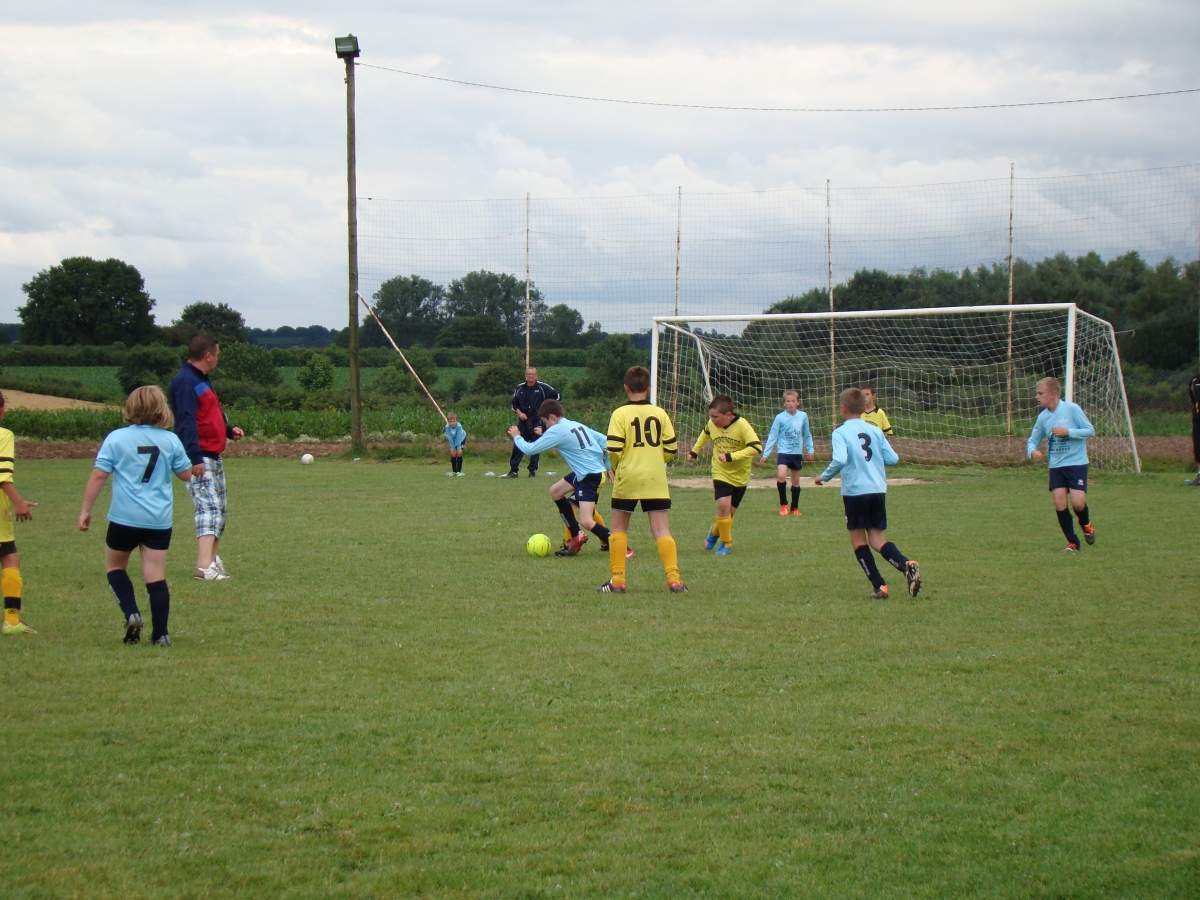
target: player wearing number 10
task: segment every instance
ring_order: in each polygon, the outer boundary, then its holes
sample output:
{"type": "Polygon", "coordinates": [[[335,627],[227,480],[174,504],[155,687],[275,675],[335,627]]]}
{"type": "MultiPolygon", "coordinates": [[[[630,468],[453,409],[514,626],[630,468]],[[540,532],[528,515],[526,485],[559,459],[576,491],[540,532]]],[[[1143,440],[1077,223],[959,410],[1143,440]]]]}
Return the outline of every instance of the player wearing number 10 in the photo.
{"type": "Polygon", "coordinates": [[[615,477],[612,500],[611,536],[609,543],[610,578],[598,590],[608,593],[624,593],[626,589],[626,556],[628,523],[639,502],[647,514],[670,592],[679,593],[687,590],[679,571],[676,544],[669,527],[670,497],[665,464],[677,454],[677,438],[673,424],[665,410],[649,402],[650,373],[645,367],[635,366],[626,371],[623,385],[629,402],[613,411],[607,430],[607,449],[615,477]]]}
{"type": "Polygon", "coordinates": [[[87,483],[78,520],[80,531],[89,530],[92,508],[110,474],[114,478],[109,512],[105,559],[108,582],[122,612],[125,625],[125,643],[139,643],[142,621],[132,583],[126,571],[132,551],[139,547],[152,618],[152,643],[170,647],[168,624],[170,598],[165,573],[166,554],[171,541],[173,514],[172,472],[184,482],[192,478],[192,464],[179,438],[172,432],[173,418],[162,390],[155,385],[136,388],[125,401],[124,416],[129,425],[109,433],[96,456],[95,467],[87,483]]]}
{"type": "Polygon", "coordinates": [[[880,428],[860,418],[865,406],[863,391],[851,387],[841,393],[841,412],[845,421],[832,434],[832,461],[813,483],[819,486],[840,472],[842,476],[841,492],[846,516],[846,523],[855,557],[874,588],[874,598],[887,599],[888,588],[877,568],[871,552],[872,548],[906,576],[909,594],[915,598],[922,586],[918,561],[907,559],[886,536],[886,465],[894,465],[900,460],[880,428]]]}

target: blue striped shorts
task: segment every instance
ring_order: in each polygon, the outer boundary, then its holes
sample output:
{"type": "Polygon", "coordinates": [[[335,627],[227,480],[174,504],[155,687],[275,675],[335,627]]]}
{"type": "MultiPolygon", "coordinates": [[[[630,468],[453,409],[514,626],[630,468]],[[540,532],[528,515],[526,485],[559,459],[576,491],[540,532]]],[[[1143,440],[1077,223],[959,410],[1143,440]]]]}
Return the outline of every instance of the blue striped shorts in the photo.
{"type": "Polygon", "coordinates": [[[225,529],[227,517],[226,482],[222,458],[205,456],[203,460],[206,470],[204,476],[200,478],[193,477],[188,483],[188,489],[195,508],[195,518],[196,536],[200,537],[208,535],[220,537],[225,529]]]}

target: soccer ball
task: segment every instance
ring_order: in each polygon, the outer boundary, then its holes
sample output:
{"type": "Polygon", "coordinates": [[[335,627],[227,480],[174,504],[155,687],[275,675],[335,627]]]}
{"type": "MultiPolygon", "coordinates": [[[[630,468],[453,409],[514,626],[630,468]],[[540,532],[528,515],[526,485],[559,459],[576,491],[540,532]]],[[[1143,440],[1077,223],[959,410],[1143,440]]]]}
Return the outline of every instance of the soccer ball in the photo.
{"type": "Polygon", "coordinates": [[[310,453],[304,453],[300,458],[300,462],[305,465],[310,465],[314,460],[314,456],[310,453]]]}
{"type": "Polygon", "coordinates": [[[545,557],[551,552],[552,546],[550,539],[547,535],[538,533],[531,536],[527,542],[526,548],[529,555],[536,557],[545,557]]]}

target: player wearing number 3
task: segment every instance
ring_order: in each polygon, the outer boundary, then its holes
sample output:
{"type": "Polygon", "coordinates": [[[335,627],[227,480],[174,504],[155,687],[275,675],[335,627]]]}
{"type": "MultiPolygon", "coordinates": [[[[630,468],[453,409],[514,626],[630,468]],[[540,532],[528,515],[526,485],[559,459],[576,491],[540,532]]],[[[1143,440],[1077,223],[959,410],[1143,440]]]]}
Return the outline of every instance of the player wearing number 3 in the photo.
{"type": "Polygon", "coordinates": [[[921,588],[921,575],[917,561],[906,558],[886,536],[886,466],[898,464],[899,458],[880,428],[860,418],[866,404],[862,390],[852,388],[841,392],[841,413],[845,421],[832,434],[832,461],[813,483],[819,486],[840,472],[842,476],[841,490],[850,540],[856,559],[874,588],[873,596],[880,599],[888,598],[888,588],[879,572],[871,552],[872,548],[906,577],[909,595],[915,597],[921,588]]]}
{"type": "Polygon", "coordinates": [[[635,366],[626,371],[623,385],[629,402],[613,410],[607,430],[607,448],[614,476],[611,528],[609,547],[610,578],[598,589],[605,593],[624,593],[626,589],[626,566],[627,530],[631,515],[640,502],[649,519],[649,523],[671,593],[679,593],[687,590],[679,571],[676,544],[669,527],[670,497],[665,464],[677,454],[677,437],[672,423],[665,410],[649,402],[650,373],[645,367],[635,366]]]}
{"type": "Polygon", "coordinates": [[[93,506],[107,479],[113,477],[111,505],[109,509],[105,559],[108,582],[120,608],[125,624],[125,643],[139,643],[142,619],[127,568],[132,551],[140,547],[142,566],[152,617],[152,642],[159,646],[170,646],[168,627],[170,599],[165,573],[166,556],[171,540],[173,516],[172,472],[183,481],[192,479],[192,464],[179,438],[170,430],[174,423],[163,391],[155,385],[136,388],[125,401],[124,416],[129,425],[108,434],[96,456],[95,467],[87,483],[78,520],[80,531],[89,530],[93,506]]]}

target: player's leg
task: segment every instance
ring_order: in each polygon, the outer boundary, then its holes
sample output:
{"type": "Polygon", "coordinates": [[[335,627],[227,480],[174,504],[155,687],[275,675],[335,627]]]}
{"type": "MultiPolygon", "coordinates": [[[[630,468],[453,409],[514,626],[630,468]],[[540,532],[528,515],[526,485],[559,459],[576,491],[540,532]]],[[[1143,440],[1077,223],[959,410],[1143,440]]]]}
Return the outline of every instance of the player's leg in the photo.
{"type": "Polygon", "coordinates": [[[798,507],[801,490],[800,484],[801,474],[801,466],[791,469],[791,493],[789,513],[795,517],[801,515],[798,507]]]}
{"type": "Polygon", "coordinates": [[[1090,517],[1090,511],[1087,504],[1087,490],[1071,490],[1068,495],[1072,509],[1083,533],[1084,539],[1088,545],[1093,545],[1096,540],[1095,529],[1090,517]]]}
{"type": "Polygon", "coordinates": [[[663,568],[669,590],[673,593],[685,592],[687,588],[681,577],[678,564],[677,546],[669,528],[669,500],[653,501],[654,507],[647,510],[650,527],[663,568]]]}
{"type": "Polygon", "coordinates": [[[626,588],[626,564],[627,530],[632,511],[636,508],[637,501],[620,498],[612,498],[612,505],[609,546],[609,561],[610,577],[600,588],[600,592],[624,592],[626,588]]]}
{"type": "Polygon", "coordinates": [[[733,542],[732,535],[733,506],[732,497],[735,489],[733,485],[722,481],[714,481],[714,489],[716,505],[716,524],[720,543],[716,552],[726,554],[731,551],[733,542]]]}
{"type": "Polygon", "coordinates": [[[1060,528],[1067,540],[1066,551],[1073,552],[1077,551],[1080,545],[1080,540],[1074,529],[1072,515],[1068,508],[1068,490],[1064,482],[1060,487],[1056,482],[1063,480],[1056,476],[1057,470],[1051,468],[1051,491],[1053,503],[1060,528]]]}
{"type": "Polygon", "coordinates": [[[10,540],[0,543],[0,584],[4,597],[4,612],[3,623],[0,627],[4,635],[13,635],[25,633],[35,633],[31,627],[24,623],[22,616],[23,580],[20,569],[20,559],[16,549],[15,541],[10,540]]]}
{"type": "Polygon", "coordinates": [[[915,597],[919,593],[921,586],[921,575],[918,561],[907,558],[894,543],[888,540],[883,529],[868,529],[868,541],[871,547],[898,571],[905,575],[909,595],[915,597]]]}
{"type": "Polygon", "coordinates": [[[167,550],[169,546],[171,532],[168,528],[165,532],[148,532],[140,549],[143,578],[147,589],[152,619],[151,643],[160,646],[170,646],[169,629],[170,596],[168,584],[165,578],[167,550]]]}
{"type": "Polygon", "coordinates": [[[781,461],[777,466],[777,479],[776,484],[779,502],[779,516],[785,516],[789,514],[787,495],[787,488],[788,466],[781,461]]]}
{"type": "Polygon", "coordinates": [[[602,544],[608,544],[610,536],[610,532],[606,527],[596,522],[596,514],[595,509],[598,498],[598,490],[603,476],[597,473],[577,480],[574,498],[578,506],[580,522],[583,529],[596,535],[602,544]]]}
{"type": "Polygon", "coordinates": [[[137,644],[140,640],[142,621],[132,582],[128,576],[127,569],[131,554],[137,543],[136,529],[114,523],[109,523],[105,541],[105,564],[107,581],[120,610],[125,629],[124,644],[137,644]]]}
{"type": "Polygon", "coordinates": [[[887,586],[879,572],[868,542],[868,529],[887,525],[877,521],[876,510],[871,499],[876,495],[842,496],[849,539],[856,561],[872,585],[875,597],[882,599],[888,596],[887,586]]]}

